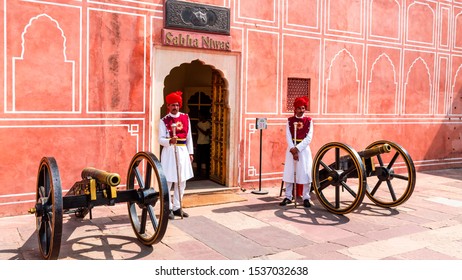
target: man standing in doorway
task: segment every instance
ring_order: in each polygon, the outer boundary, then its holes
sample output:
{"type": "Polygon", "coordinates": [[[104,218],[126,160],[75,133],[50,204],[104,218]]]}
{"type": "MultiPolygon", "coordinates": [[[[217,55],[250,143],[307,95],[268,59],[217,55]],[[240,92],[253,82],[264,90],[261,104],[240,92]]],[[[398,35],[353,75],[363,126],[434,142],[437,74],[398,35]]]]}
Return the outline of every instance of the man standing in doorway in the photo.
{"type": "Polygon", "coordinates": [[[188,115],[179,111],[182,106],[182,91],[176,91],[166,96],[168,114],[161,119],[159,126],[159,143],[162,145],[161,160],[162,167],[166,177],[167,183],[170,189],[173,183],[174,192],[173,205],[170,197],[169,205],[170,211],[169,219],[174,219],[174,216],[188,217],[189,215],[183,211],[180,201],[182,200],[186,186],[186,181],[194,176],[192,167],[193,155],[194,154],[192,136],[190,126],[190,120],[188,115]]]}
{"type": "Polygon", "coordinates": [[[294,184],[303,184],[303,203],[304,207],[310,207],[310,187],[312,180],[311,176],[312,164],[312,156],[310,148],[310,144],[313,136],[313,123],[311,118],[303,115],[308,106],[308,97],[300,97],[295,99],[294,104],[294,116],[288,118],[286,129],[286,138],[288,146],[286,153],[285,163],[284,167],[283,180],[286,184],[286,191],[284,200],[280,203],[281,207],[292,203],[294,184]]]}
{"type": "Polygon", "coordinates": [[[197,143],[197,154],[196,158],[197,168],[197,177],[200,178],[202,177],[202,164],[204,163],[206,167],[206,171],[205,178],[209,178],[210,168],[210,142],[211,124],[208,118],[208,114],[205,112],[200,112],[199,117],[199,121],[197,125],[198,134],[197,143]]]}

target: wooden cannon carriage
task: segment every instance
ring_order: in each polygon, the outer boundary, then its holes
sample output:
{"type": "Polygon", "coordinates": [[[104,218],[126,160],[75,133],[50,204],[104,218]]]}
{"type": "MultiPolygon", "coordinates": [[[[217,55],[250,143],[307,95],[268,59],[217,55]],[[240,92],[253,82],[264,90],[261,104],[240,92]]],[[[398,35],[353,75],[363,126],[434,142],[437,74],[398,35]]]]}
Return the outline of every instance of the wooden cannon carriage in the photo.
{"type": "Polygon", "coordinates": [[[406,150],[396,143],[384,140],[371,143],[364,151],[357,152],[351,147],[345,144],[337,142],[328,143],[321,147],[314,158],[312,172],[312,186],[320,202],[328,211],[338,214],[346,214],[356,209],[361,203],[365,195],[379,207],[395,207],[407,201],[413,192],[416,181],[416,172],[412,159],[406,150]]]}
{"type": "Polygon", "coordinates": [[[81,173],[82,180],[75,183],[63,198],[59,169],[54,157],[45,157],[41,160],[38,171],[35,207],[29,210],[30,214],[35,212],[40,253],[44,259],[57,259],[59,255],[62,235],[63,213],[74,213],[78,217],[82,218],[89,213],[92,219],[91,209],[96,206],[107,205],[114,205],[118,203],[127,203],[130,221],[137,238],[142,244],[150,246],[161,241],[167,229],[169,210],[169,193],[165,176],[158,160],[151,152],[139,152],[131,160],[128,171],[126,189],[122,190],[116,189],[120,182],[120,176],[116,173],[112,173],[92,168],[85,168],[81,173]]]}

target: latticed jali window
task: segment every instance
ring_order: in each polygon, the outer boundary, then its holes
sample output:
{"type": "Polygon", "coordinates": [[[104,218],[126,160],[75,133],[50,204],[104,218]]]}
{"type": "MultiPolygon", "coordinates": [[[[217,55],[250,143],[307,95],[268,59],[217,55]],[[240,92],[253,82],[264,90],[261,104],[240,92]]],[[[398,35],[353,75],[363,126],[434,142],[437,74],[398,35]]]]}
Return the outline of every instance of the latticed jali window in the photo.
{"type": "MultiPolygon", "coordinates": [[[[309,101],[310,99],[310,79],[304,78],[288,78],[287,102],[286,106],[287,110],[288,111],[294,111],[293,104],[296,98],[299,97],[307,96],[309,101]]],[[[306,111],[310,111],[310,104],[308,104],[308,108],[306,108],[306,111]]]]}

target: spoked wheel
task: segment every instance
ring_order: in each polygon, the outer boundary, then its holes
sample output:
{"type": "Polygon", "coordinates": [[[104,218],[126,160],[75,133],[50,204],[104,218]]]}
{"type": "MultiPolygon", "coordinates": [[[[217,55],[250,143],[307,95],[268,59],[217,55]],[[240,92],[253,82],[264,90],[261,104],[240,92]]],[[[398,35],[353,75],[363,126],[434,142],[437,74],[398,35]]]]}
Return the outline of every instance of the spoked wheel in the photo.
{"type": "Polygon", "coordinates": [[[416,171],[412,159],[406,150],[396,143],[385,140],[379,140],[369,145],[368,148],[371,148],[385,144],[389,144],[392,150],[388,153],[378,155],[372,158],[373,167],[366,170],[371,170],[367,180],[368,185],[366,195],[377,205],[383,207],[395,207],[407,201],[412,194],[416,183],[416,171]]]}
{"type": "Polygon", "coordinates": [[[57,164],[53,157],[45,157],[41,160],[38,173],[35,212],[37,226],[39,247],[41,255],[45,259],[50,259],[57,260],[60,250],[62,234],[63,216],[63,207],[62,192],[60,176],[57,164]]]}
{"type": "Polygon", "coordinates": [[[328,211],[337,214],[346,214],[356,209],[364,199],[366,183],[365,170],[362,162],[357,152],[348,145],[337,142],[333,142],[325,145],[318,151],[313,162],[312,179],[313,177],[313,187],[317,195],[319,200],[328,211]]]}
{"type": "Polygon", "coordinates": [[[169,212],[169,192],[166,179],[159,161],[154,154],[147,152],[139,152],[133,158],[129,167],[127,179],[127,189],[135,189],[138,193],[138,201],[128,202],[128,210],[132,226],[138,239],[145,245],[151,245],[159,242],[163,237],[167,229],[169,212]]]}

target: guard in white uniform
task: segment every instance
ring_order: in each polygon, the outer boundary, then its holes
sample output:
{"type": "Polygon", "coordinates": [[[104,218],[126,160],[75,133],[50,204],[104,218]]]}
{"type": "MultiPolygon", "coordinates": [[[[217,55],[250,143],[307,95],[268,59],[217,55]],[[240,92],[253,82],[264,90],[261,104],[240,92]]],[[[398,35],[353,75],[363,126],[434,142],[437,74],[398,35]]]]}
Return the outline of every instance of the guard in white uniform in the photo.
{"type": "Polygon", "coordinates": [[[178,91],[166,95],[166,102],[169,113],[161,119],[159,126],[159,143],[163,146],[161,154],[161,165],[166,177],[167,183],[170,189],[173,184],[174,191],[173,204],[170,198],[169,207],[171,211],[169,218],[174,220],[174,216],[189,217],[189,215],[181,209],[180,196],[183,197],[186,186],[186,181],[194,176],[192,165],[194,151],[191,130],[190,120],[188,115],[178,111],[182,106],[182,92],[178,91]],[[175,155],[175,145],[177,150],[177,155],[175,155]],[[178,188],[178,181],[180,188],[180,194],[178,188]],[[178,157],[178,165],[175,158],[178,157]],[[180,177],[178,180],[178,173],[180,177]]]}
{"type": "Polygon", "coordinates": [[[304,207],[310,207],[310,189],[312,180],[311,176],[312,164],[312,156],[310,146],[313,135],[313,123],[311,118],[304,116],[305,111],[308,106],[308,100],[306,97],[296,98],[294,102],[294,116],[288,118],[288,122],[286,128],[286,139],[288,146],[286,153],[283,178],[286,187],[285,198],[279,205],[284,206],[293,202],[293,191],[294,183],[303,185],[303,189],[302,194],[304,207]]]}

